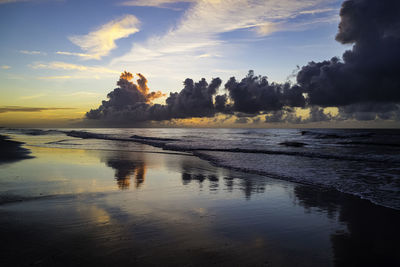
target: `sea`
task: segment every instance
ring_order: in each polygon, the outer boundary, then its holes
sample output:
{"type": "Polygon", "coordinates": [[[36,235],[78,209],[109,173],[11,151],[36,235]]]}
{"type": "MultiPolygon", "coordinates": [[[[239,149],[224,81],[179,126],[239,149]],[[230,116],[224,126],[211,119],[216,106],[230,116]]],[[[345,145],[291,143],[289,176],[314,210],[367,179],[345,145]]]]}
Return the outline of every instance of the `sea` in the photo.
{"type": "Polygon", "coordinates": [[[22,140],[29,146],[93,150],[113,150],[141,152],[190,154],[209,161],[214,165],[239,171],[297,183],[332,189],[368,200],[378,205],[400,210],[400,129],[394,129],[221,129],[199,128],[119,128],[51,129],[1,128],[0,133],[22,140]],[[142,144],[146,144],[145,151],[142,144]]]}

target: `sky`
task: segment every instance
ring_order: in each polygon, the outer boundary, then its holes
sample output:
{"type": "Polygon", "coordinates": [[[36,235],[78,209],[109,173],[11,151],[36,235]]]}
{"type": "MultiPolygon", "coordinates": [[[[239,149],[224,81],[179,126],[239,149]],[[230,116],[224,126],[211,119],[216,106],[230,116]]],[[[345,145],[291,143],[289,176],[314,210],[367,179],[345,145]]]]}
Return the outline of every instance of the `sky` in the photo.
{"type": "MultiPolygon", "coordinates": [[[[144,74],[149,91],[161,91],[160,96],[150,103],[164,105],[171,92],[179,92],[186,86],[182,83],[188,78],[198,81],[204,77],[209,83],[214,78],[221,78],[220,94],[224,94],[224,84],[233,76],[240,80],[252,69],[256,75],[267,76],[269,82],[284,83],[288,81],[296,84],[296,72],[311,61],[319,62],[341,56],[347,50],[351,49],[354,42],[336,42],[342,1],[330,0],[224,0],[121,0],[115,1],[105,0],[89,1],[67,0],[0,0],[0,126],[36,126],[109,125],[99,117],[85,115],[89,110],[98,108],[115,87],[123,71],[131,72],[137,80],[137,73],[144,74]],[[85,124],[88,118],[97,122],[85,124]]],[[[273,120],[267,121],[266,117],[276,116],[277,109],[265,108],[250,113],[231,104],[230,108],[197,116],[193,113],[165,116],[167,122],[159,119],[150,125],[173,126],[203,126],[274,127],[273,120]]],[[[361,127],[382,124],[375,116],[371,125],[371,120],[361,120],[361,127]]],[[[334,105],[322,105],[325,113],[335,115],[337,111],[334,105]]],[[[153,116],[143,119],[129,119],[129,126],[135,126],[134,122],[153,121],[153,116]]],[[[296,106],[296,115],[307,114],[307,106],[296,106]]],[[[314,120],[318,126],[334,125],[329,120],[314,120]]],[[[293,127],[295,120],[278,121],[285,126],[293,127]]],[[[229,100],[233,103],[233,90],[227,89],[230,93],[229,100]]],[[[341,119],[339,125],[354,125],[341,119]]],[[[210,95],[212,101],[219,92],[210,95]]],[[[125,126],[123,119],[118,126],[125,126]]]]}

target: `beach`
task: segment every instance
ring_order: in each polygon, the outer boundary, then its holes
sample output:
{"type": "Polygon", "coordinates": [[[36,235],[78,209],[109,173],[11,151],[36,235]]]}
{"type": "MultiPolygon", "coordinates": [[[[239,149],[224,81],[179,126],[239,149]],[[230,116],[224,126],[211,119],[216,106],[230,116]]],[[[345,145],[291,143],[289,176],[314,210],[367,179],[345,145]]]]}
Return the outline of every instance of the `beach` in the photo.
{"type": "Polygon", "coordinates": [[[400,0],[230,0],[159,0],[87,1],[0,0],[1,39],[0,86],[0,267],[29,266],[161,266],[362,267],[400,267],[400,0]]]}
{"type": "MultiPolygon", "coordinates": [[[[138,144],[134,152],[121,150],[125,142],[110,140],[107,149],[93,149],[42,147],[34,145],[25,145],[25,149],[29,149],[31,158],[0,165],[0,234],[2,238],[0,254],[0,266],[80,266],[87,265],[108,266],[117,264],[123,266],[355,266],[397,266],[400,262],[400,247],[398,243],[400,236],[400,215],[398,210],[382,207],[354,196],[336,191],[218,167],[206,161],[187,153],[159,149],[143,144],[138,144]]],[[[35,137],[26,140],[29,144],[35,137]]]]}

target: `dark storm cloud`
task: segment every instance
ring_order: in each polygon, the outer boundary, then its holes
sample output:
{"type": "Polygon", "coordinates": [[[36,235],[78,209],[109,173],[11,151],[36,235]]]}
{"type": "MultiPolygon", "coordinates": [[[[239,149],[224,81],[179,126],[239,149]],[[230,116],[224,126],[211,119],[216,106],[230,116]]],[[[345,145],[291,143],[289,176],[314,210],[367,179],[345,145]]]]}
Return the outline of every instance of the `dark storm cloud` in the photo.
{"type": "Polygon", "coordinates": [[[133,75],[128,72],[123,72],[117,84],[119,86],[107,95],[108,101],[102,101],[102,103],[98,109],[93,109],[86,113],[86,117],[89,119],[110,120],[110,121],[117,120],[122,120],[143,121],[151,119],[149,111],[151,107],[150,102],[154,99],[162,96],[162,92],[149,92],[149,88],[147,86],[147,80],[142,74],[138,74],[137,84],[131,82],[133,75]]]}
{"type": "Polygon", "coordinates": [[[341,120],[345,120],[352,119],[363,121],[378,120],[400,120],[400,105],[396,104],[366,103],[361,104],[355,104],[342,107],[339,108],[339,113],[337,119],[341,120]]]}
{"type": "Polygon", "coordinates": [[[253,71],[249,71],[248,75],[239,82],[233,77],[225,84],[225,88],[229,93],[232,104],[228,110],[236,112],[241,112],[250,114],[254,114],[263,111],[274,111],[282,109],[284,106],[299,107],[305,107],[305,99],[299,87],[295,86],[291,87],[290,83],[281,84],[268,82],[267,77],[263,76],[255,76],[253,71]]]}
{"type": "Polygon", "coordinates": [[[170,93],[165,105],[151,103],[154,99],[162,96],[161,92],[149,92],[146,79],[142,74],[137,74],[139,78],[136,85],[132,82],[133,74],[126,72],[121,75],[120,80],[116,83],[119,87],[115,89],[107,95],[108,101],[103,101],[99,108],[90,111],[85,114],[88,119],[111,121],[138,122],[153,120],[166,120],[179,118],[202,117],[211,117],[215,115],[217,110],[213,100],[220,86],[222,81],[218,78],[213,79],[209,85],[205,79],[203,79],[196,83],[191,79],[184,80],[184,88],[178,93],[170,93]]]}
{"type": "Polygon", "coordinates": [[[270,123],[276,123],[285,121],[285,114],[283,110],[280,110],[272,112],[265,117],[265,122],[270,123]]]}
{"type": "MultiPolygon", "coordinates": [[[[310,117],[300,122],[314,122],[334,120],[399,120],[400,80],[400,1],[396,0],[379,1],[373,0],[346,0],[342,5],[340,13],[341,19],[336,40],[344,44],[353,44],[352,49],[345,52],[340,60],[336,57],[320,62],[312,62],[301,68],[297,75],[297,85],[303,93],[307,95],[307,105],[310,109],[310,117]],[[336,117],[324,113],[320,107],[339,107],[339,113],[336,117]]],[[[270,121],[283,121],[292,120],[291,116],[284,116],[284,112],[276,112],[265,120],[270,121]]]]}
{"type": "Polygon", "coordinates": [[[169,94],[165,105],[151,104],[153,100],[163,95],[159,92],[149,92],[146,78],[140,74],[136,84],[131,83],[132,75],[128,73],[123,74],[118,82],[118,88],[108,94],[108,100],[103,102],[98,109],[92,110],[86,114],[86,118],[93,119],[128,122],[155,121],[195,117],[212,117],[219,113],[237,117],[236,123],[247,123],[255,120],[248,118],[265,115],[265,122],[305,123],[338,120],[400,120],[400,0],[347,0],[343,2],[340,14],[341,19],[336,40],[343,44],[353,44],[352,49],[345,52],[341,58],[336,57],[320,62],[311,62],[299,69],[296,80],[298,84],[284,83],[270,83],[266,76],[256,76],[253,71],[249,71],[248,75],[239,81],[234,76],[225,83],[225,94],[221,95],[217,92],[222,82],[219,78],[213,79],[209,85],[204,78],[196,83],[191,79],[186,79],[182,91],[169,94]],[[309,117],[304,119],[297,115],[295,108],[310,108],[309,117]],[[339,113],[335,116],[324,113],[324,107],[338,107],[339,113]]]}
{"type": "Polygon", "coordinates": [[[0,107],[0,113],[13,112],[37,112],[49,110],[66,110],[75,109],[73,108],[65,108],[47,107],[32,107],[14,106],[6,106],[4,107],[0,107]]]}
{"type": "Polygon", "coordinates": [[[330,121],[337,118],[329,114],[324,113],[324,109],[316,106],[309,107],[309,115],[307,118],[303,118],[297,114],[295,110],[286,108],[285,110],[280,110],[268,113],[265,117],[265,123],[292,123],[294,124],[319,122],[330,121]]]}
{"type": "Polygon", "coordinates": [[[225,93],[224,95],[217,95],[215,98],[215,107],[217,112],[232,113],[230,109],[229,107],[228,109],[228,97],[225,93]]]}
{"type": "Polygon", "coordinates": [[[316,106],[312,106],[314,107],[311,107],[309,112],[309,116],[306,120],[306,122],[320,122],[332,120],[333,117],[329,114],[324,113],[324,109],[316,106]]]}
{"type": "Polygon", "coordinates": [[[166,106],[164,106],[170,118],[178,118],[201,117],[211,117],[215,115],[216,111],[216,106],[214,105],[213,98],[216,94],[218,89],[222,83],[221,79],[217,78],[213,79],[209,85],[204,78],[195,84],[192,79],[186,79],[184,82],[184,88],[178,93],[171,93],[169,97],[166,100],[166,106]]]}
{"type": "Polygon", "coordinates": [[[345,106],[360,103],[393,103],[400,102],[400,1],[394,0],[377,1],[373,0],[348,0],[343,3],[340,13],[341,19],[336,40],[344,44],[354,44],[352,50],[345,51],[341,61],[337,58],[317,63],[311,62],[300,70],[297,77],[297,82],[308,95],[308,104],[323,106],[345,106]]]}

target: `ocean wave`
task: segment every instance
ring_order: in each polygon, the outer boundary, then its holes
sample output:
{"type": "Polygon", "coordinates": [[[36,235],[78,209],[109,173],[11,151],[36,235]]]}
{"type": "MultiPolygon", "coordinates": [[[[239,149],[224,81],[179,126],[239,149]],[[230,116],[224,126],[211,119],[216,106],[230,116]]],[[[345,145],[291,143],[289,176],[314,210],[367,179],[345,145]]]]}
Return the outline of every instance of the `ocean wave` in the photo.
{"type": "Polygon", "coordinates": [[[254,135],[267,137],[265,136],[271,136],[271,133],[265,133],[259,132],[255,130],[248,130],[250,131],[235,132],[230,134],[237,135],[254,135]]]}
{"type": "Polygon", "coordinates": [[[135,135],[132,135],[130,138],[145,140],[158,141],[182,141],[179,139],[165,138],[155,137],[151,137],[135,135]]]}
{"type": "Polygon", "coordinates": [[[105,134],[94,133],[83,131],[70,131],[64,133],[68,136],[75,137],[85,139],[98,139],[114,141],[131,142],[136,142],[149,145],[156,147],[162,148],[164,145],[165,141],[155,140],[151,140],[144,138],[135,138],[137,139],[129,138],[125,138],[117,137],[105,134]]]}
{"type": "MultiPolygon", "coordinates": [[[[400,161],[395,160],[391,159],[384,159],[365,157],[358,157],[341,155],[327,154],[323,154],[311,152],[282,151],[276,150],[261,150],[253,149],[231,148],[227,149],[217,148],[214,149],[210,148],[192,148],[190,149],[181,149],[184,151],[208,151],[221,152],[240,153],[257,154],[280,155],[292,156],[312,158],[327,159],[337,160],[354,161],[368,162],[383,163],[400,163],[400,161]]],[[[177,150],[180,148],[175,148],[170,146],[166,146],[166,149],[173,149],[177,150]]]]}
{"type": "Polygon", "coordinates": [[[78,131],[75,130],[71,131],[66,131],[64,132],[67,136],[80,138],[85,139],[98,139],[110,140],[114,139],[110,136],[106,134],[93,133],[85,131],[78,131]]]}
{"type": "Polygon", "coordinates": [[[372,146],[376,146],[393,147],[400,147],[400,143],[385,143],[371,142],[353,141],[349,141],[347,142],[339,142],[336,144],[347,145],[359,145],[372,146]]]}
{"type": "Polygon", "coordinates": [[[45,144],[49,144],[52,145],[50,144],[63,145],[74,145],[79,146],[77,145],[81,145],[83,144],[67,143],[65,142],[73,141],[73,139],[62,139],[64,140],[53,141],[45,143],[45,144]]]}
{"type": "Polygon", "coordinates": [[[5,128],[1,130],[5,130],[9,132],[13,132],[28,135],[37,136],[44,135],[57,134],[61,134],[64,132],[57,130],[49,130],[37,129],[33,129],[9,128],[5,128]]]}
{"type": "Polygon", "coordinates": [[[364,162],[350,163],[345,163],[338,169],[335,163],[329,163],[319,160],[308,160],[292,161],[283,155],[277,156],[264,157],[254,154],[248,154],[238,155],[220,152],[199,151],[194,154],[204,160],[210,161],[213,165],[247,173],[261,175],[276,179],[324,188],[334,189],[338,191],[356,196],[376,204],[390,208],[400,210],[400,202],[398,182],[398,175],[399,167],[391,171],[385,171],[380,163],[370,164],[367,170],[363,168],[364,162]],[[287,165],[288,160],[291,164],[287,165]]]}
{"type": "Polygon", "coordinates": [[[358,138],[362,138],[371,137],[375,134],[371,132],[359,133],[329,133],[320,131],[316,131],[304,130],[300,132],[302,136],[307,135],[309,135],[314,137],[318,139],[339,139],[358,138]]]}
{"type": "Polygon", "coordinates": [[[338,160],[355,161],[369,162],[400,163],[400,161],[392,159],[371,158],[371,157],[339,155],[333,154],[325,154],[303,151],[289,151],[275,150],[259,149],[237,148],[214,148],[197,146],[193,147],[188,147],[177,142],[165,141],[172,139],[162,138],[153,138],[135,135],[135,138],[125,138],[115,137],[105,134],[94,133],[83,131],[71,131],[66,133],[69,136],[87,139],[91,138],[94,139],[99,139],[119,141],[137,142],[161,148],[168,150],[188,152],[203,151],[228,152],[233,153],[269,154],[270,155],[284,155],[301,157],[314,158],[338,160]]]}
{"type": "Polygon", "coordinates": [[[289,147],[303,147],[307,145],[306,143],[294,141],[285,141],[278,144],[281,145],[289,147]]]}

